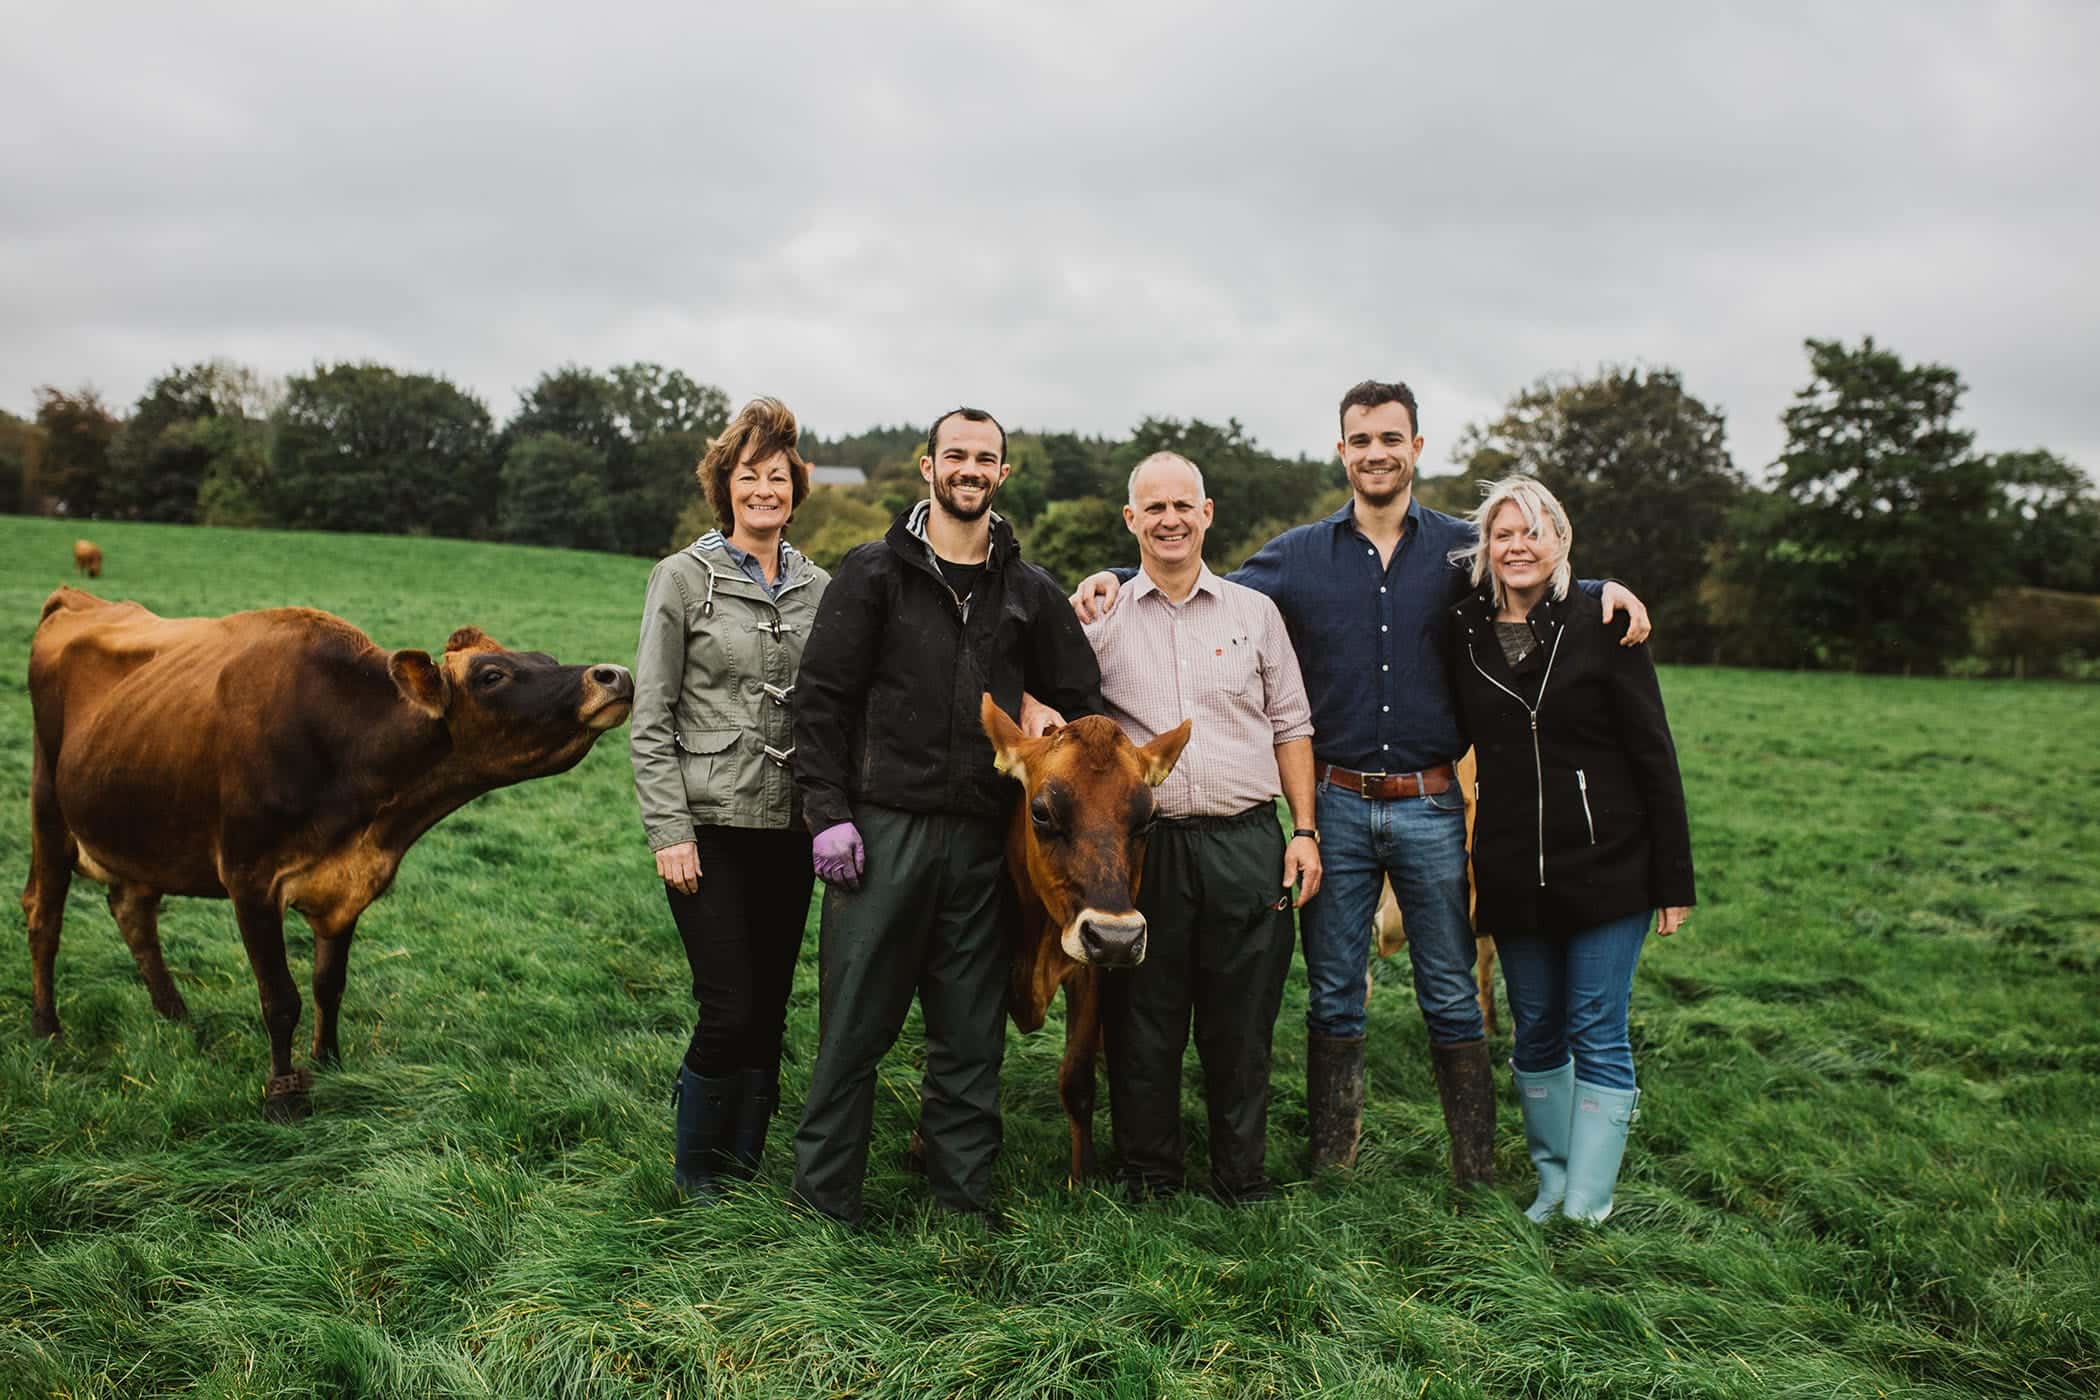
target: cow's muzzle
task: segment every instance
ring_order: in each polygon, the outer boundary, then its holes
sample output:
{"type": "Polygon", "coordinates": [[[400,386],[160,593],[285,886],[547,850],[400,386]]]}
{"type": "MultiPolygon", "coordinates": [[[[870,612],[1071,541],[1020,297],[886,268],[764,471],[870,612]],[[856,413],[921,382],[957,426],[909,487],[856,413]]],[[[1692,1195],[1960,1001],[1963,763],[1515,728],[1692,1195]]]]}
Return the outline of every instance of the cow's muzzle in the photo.
{"type": "Polygon", "coordinates": [[[599,664],[586,671],[585,698],[581,718],[589,728],[600,731],[614,727],[626,719],[631,711],[634,695],[634,680],[627,668],[611,664],[599,664]]]}
{"type": "Polygon", "coordinates": [[[1142,962],[1146,952],[1147,924],[1141,913],[1111,914],[1087,908],[1074,918],[1063,939],[1066,952],[1077,960],[1091,965],[1109,968],[1134,968],[1142,962]]]}

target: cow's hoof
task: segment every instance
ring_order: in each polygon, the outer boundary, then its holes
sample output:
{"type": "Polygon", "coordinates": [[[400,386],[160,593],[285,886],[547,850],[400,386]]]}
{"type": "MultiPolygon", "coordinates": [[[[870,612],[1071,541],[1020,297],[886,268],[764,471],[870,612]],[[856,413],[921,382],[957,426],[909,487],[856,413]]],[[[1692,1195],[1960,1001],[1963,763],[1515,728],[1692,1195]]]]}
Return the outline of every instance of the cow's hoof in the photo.
{"type": "Polygon", "coordinates": [[[189,1008],[179,993],[171,992],[165,997],[154,997],[153,1002],[155,1011],[163,1017],[171,1021],[186,1021],[189,1017],[189,1008]]]}
{"type": "Polygon", "coordinates": [[[32,1033],[37,1036],[55,1040],[61,1038],[62,1033],[59,1020],[53,1010],[33,1009],[31,1020],[32,1033]]]}
{"type": "Polygon", "coordinates": [[[310,1072],[299,1070],[287,1075],[271,1077],[267,1082],[263,1103],[263,1113],[266,1120],[281,1123],[296,1122],[310,1115],[312,1111],[309,1095],[312,1079],[310,1072]]]}
{"type": "Polygon", "coordinates": [[[901,1164],[904,1170],[915,1175],[923,1176],[927,1174],[927,1169],[923,1141],[919,1132],[915,1129],[901,1156],[901,1164]]]}

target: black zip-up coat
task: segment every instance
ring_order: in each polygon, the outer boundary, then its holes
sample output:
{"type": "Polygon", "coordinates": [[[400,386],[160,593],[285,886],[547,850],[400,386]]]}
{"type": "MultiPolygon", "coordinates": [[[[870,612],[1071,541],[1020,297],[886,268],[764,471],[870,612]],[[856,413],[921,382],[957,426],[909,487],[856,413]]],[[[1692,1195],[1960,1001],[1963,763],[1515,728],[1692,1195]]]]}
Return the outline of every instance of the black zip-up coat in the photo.
{"type": "Polygon", "coordinates": [[[1676,754],[1648,647],[1621,647],[1626,618],[1606,627],[1595,599],[1577,591],[1561,602],[1543,601],[1528,617],[1536,646],[1514,669],[1508,665],[1494,628],[1494,603],[1485,585],[1452,607],[1448,617],[1451,669],[1462,727],[1476,750],[1478,785],[1472,859],[1477,895],[1475,923],[1479,933],[1564,935],[1649,909],[1695,903],[1690,834],[1676,754]]]}
{"type": "Polygon", "coordinates": [[[1008,714],[1017,716],[1024,688],[1069,719],[1104,712],[1098,665],[1063,591],[1045,571],[1023,560],[1011,529],[995,515],[988,564],[965,604],[938,571],[930,546],[912,526],[921,506],[898,517],[882,540],[857,546],[842,559],[819,606],[797,676],[793,767],[812,834],[851,817],[861,802],[916,812],[1004,816],[1019,788],[994,768],[992,748],[981,727],[980,700],[987,690],[1008,714]]]}

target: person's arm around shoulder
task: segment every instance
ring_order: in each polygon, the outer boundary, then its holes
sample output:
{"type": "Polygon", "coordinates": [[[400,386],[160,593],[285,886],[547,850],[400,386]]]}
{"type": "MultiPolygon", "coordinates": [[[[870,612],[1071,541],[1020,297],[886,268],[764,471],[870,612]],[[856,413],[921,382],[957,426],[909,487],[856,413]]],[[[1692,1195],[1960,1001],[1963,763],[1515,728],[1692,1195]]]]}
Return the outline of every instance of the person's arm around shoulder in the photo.
{"type": "Polygon", "coordinates": [[[1030,590],[1028,634],[1023,649],[1024,690],[1065,720],[1107,712],[1101,692],[1099,663],[1075,612],[1049,574],[1023,560],[1015,585],[1030,590]]]}
{"type": "Polygon", "coordinates": [[[1623,619],[1605,628],[1604,663],[1618,741],[1626,754],[1648,814],[1650,833],[1650,900],[1658,912],[1657,933],[1665,937],[1680,927],[1688,910],[1696,903],[1689,821],[1678,760],[1651,654],[1643,647],[1626,647],[1623,636],[1629,621],[1623,619]],[[1620,645],[1609,645],[1615,635],[1620,645]]]}
{"type": "Polygon", "coordinates": [[[1602,603],[1602,620],[1608,628],[1624,613],[1627,623],[1620,635],[1619,646],[1634,647],[1648,642],[1652,631],[1649,614],[1641,600],[1623,584],[1615,580],[1579,579],[1575,586],[1602,603]]]}
{"type": "Polygon", "coordinates": [[[693,825],[679,765],[676,738],[676,708],[682,689],[689,634],[687,598],[674,556],[655,565],[648,580],[634,666],[635,699],[630,721],[630,757],[643,825],[661,879],[688,895],[697,892],[700,871],[693,825]]]}
{"type": "Polygon", "coordinates": [[[1258,653],[1266,713],[1271,725],[1280,785],[1294,828],[1286,849],[1281,883],[1286,891],[1297,885],[1293,907],[1301,907],[1318,893],[1324,875],[1317,828],[1311,712],[1299,664],[1279,610],[1267,595],[1258,595],[1262,625],[1258,653]]]}

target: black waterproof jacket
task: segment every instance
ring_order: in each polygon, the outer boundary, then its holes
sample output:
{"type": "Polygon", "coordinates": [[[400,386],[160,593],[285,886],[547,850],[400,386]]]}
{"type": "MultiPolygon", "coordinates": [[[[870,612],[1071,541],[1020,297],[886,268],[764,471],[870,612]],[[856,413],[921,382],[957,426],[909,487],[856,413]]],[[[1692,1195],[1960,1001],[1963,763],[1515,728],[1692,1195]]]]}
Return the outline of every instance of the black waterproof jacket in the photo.
{"type": "Polygon", "coordinates": [[[1475,926],[1479,933],[1564,935],[1649,909],[1695,903],[1690,833],[1676,755],[1648,647],[1621,647],[1626,618],[1604,625],[1595,599],[1577,591],[1561,602],[1543,601],[1528,617],[1537,646],[1514,668],[1508,665],[1494,629],[1495,606],[1485,584],[1453,607],[1448,616],[1451,669],[1461,724],[1477,753],[1478,785],[1472,856],[1476,892],[1475,926]]]}
{"type": "Polygon", "coordinates": [[[856,802],[919,812],[1004,817],[1019,787],[996,771],[980,718],[980,699],[986,691],[1015,718],[1024,688],[1069,719],[1104,712],[1098,665],[1064,593],[1045,571],[1024,561],[1010,527],[994,515],[989,561],[967,602],[959,600],[938,569],[920,529],[925,503],[895,520],[884,539],[856,547],[842,559],[821,602],[804,652],[796,685],[794,769],[812,834],[852,817],[856,802]]]}

